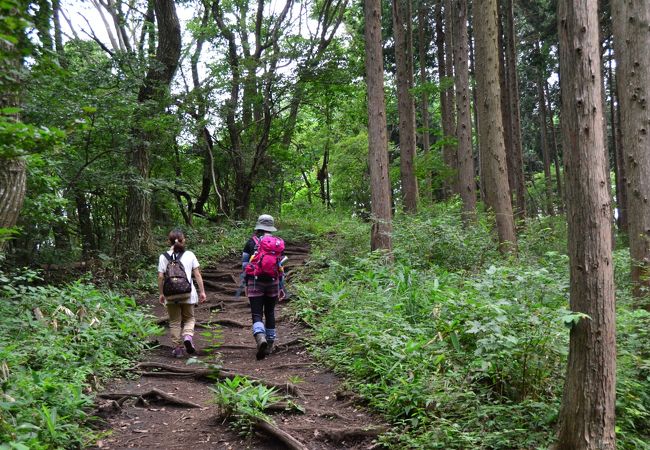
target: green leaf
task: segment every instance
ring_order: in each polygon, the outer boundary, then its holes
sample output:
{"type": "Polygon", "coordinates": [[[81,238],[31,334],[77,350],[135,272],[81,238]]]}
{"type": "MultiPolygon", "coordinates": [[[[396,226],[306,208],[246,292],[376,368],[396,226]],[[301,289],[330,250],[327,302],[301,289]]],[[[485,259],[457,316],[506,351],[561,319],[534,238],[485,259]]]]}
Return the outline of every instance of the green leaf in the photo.
{"type": "Polygon", "coordinates": [[[19,113],[22,109],[18,107],[7,107],[0,109],[0,113],[4,115],[14,115],[19,113]]]}
{"type": "Polygon", "coordinates": [[[462,350],[460,345],[458,336],[455,331],[450,333],[450,338],[453,346],[456,351],[460,353],[462,350]]]}

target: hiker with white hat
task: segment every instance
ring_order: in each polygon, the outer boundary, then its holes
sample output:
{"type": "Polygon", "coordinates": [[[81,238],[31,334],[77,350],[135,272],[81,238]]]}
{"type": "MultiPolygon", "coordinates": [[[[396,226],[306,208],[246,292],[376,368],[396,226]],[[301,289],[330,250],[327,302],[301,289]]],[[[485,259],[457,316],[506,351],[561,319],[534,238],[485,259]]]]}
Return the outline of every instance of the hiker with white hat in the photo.
{"type": "Polygon", "coordinates": [[[271,233],[276,231],[273,217],[267,214],[263,214],[258,217],[253,236],[248,240],[242,253],[242,267],[245,278],[247,293],[250,304],[253,324],[252,329],[256,344],[256,356],[259,361],[272,353],[275,341],[277,337],[275,325],[275,308],[277,301],[284,297],[284,292],[282,288],[284,274],[282,266],[283,261],[284,241],[271,233]]]}

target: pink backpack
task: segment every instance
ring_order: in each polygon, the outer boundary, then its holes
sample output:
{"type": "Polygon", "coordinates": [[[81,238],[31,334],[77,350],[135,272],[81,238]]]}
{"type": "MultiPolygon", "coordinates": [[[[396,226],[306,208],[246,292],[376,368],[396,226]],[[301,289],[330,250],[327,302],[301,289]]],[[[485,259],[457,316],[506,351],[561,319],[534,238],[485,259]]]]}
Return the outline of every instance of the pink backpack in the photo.
{"type": "Polygon", "coordinates": [[[260,238],[253,236],[256,246],[256,250],[245,270],[247,275],[253,276],[256,278],[277,280],[280,276],[280,263],[285,246],[284,241],[280,238],[270,235],[266,235],[260,238]]]}

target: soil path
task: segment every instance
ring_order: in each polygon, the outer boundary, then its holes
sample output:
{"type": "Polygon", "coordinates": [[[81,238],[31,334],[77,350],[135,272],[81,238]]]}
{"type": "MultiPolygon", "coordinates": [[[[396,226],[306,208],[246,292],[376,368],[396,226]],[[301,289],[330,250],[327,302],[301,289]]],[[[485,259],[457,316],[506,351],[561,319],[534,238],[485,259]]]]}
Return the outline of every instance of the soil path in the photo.
{"type": "MultiPolygon", "coordinates": [[[[121,379],[112,383],[98,400],[98,414],[105,419],[110,433],[93,448],[188,449],[281,449],[288,448],[321,449],[365,449],[378,448],[374,439],[381,428],[379,420],[371,416],[356,404],[354,396],[342,390],[337,377],[310,358],[301,339],[307,331],[299,324],[291,321],[286,307],[287,301],[281,302],[276,309],[278,338],[275,352],[262,361],[255,360],[255,346],[251,331],[250,311],[246,297],[234,298],[239,280],[240,262],[230,258],[202,271],[208,298],[206,303],[196,308],[197,323],[195,341],[198,351],[196,355],[204,364],[187,364],[187,359],[176,359],[171,357],[171,344],[168,335],[161,337],[159,346],[144,353],[134,379],[121,379]],[[291,399],[303,409],[304,413],[281,411],[271,413],[276,427],[296,439],[295,444],[288,444],[263,429],[269,427],[263,423],[252,437],[242,437],[224,422],[214,401],[214,394],[210,389],[214,382],[203,377],[205,364],[215,364],[225,372],[245,375],[292,392],[291,399]],[[175,399],[188,404],[174,406],[175,399]],[[181,373],[193,369],[195,374],[181,373]]],[[[288,244],[286,253],[289,258],[287,273],[289,287],[293,268],[304,263],[309,253],[308,245],[288,244]]],[[[161,323],[166,324],[166,312],[154,297],[148,300],[161,323]]]]}

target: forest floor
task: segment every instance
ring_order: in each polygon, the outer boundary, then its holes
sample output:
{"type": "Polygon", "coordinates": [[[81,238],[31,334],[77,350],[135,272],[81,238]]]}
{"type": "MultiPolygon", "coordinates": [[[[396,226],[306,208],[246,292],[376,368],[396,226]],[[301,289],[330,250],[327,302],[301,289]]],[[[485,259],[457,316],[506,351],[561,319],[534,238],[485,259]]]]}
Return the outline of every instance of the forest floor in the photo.
{"type": "MultiPolygon", "coordinates": [[[[144,353],[131,378],[113,380],[98,397],[98,415],[103,419],[107,434],[92,448],[111,449],[131,448],[150,449],[285,449],[367,449],[380,448],[375,439],[383,429],[381,421],[364,410],[353,394],[344,390],[337,376],[310,357],[302,340],[308,331],[304,326],[291,320],[286,306],[290,299],[279,303],[276,310],[278,337],[273,354],[260,361],[255,359],[255,344],[251,332],[250,310],[246,296],[234,298],[239,281],[240,262],[233,258],[219,262],[215,267],[201,268],[207,293],[207,302],[196,307],[195,357],[205,364],[187,364],[186,359],[173,358],[168,333],[159,338],[159,345],[144,353]],[[300,406],[303,412],[282,410],[267,413],[272,417],[275,427],[259,421],[255,428],[255,432],[246,438],[229,427],[214,400],[215,394],[209,389],[215,382],[207,376],[216,372],[205,367],[218,367],[218,378],[243,375],[279,389],[279,395],[291,395],[291,400],[300,406]]],[[[286,253],[289,258],[287,277],[290,285],[292,267],[303,264],[310,251],[305,244],[288,244],[286,253]]],[[[157,303],[157,296],[146,300],[161,323],[166,325],[166,309],[157,303]]]]}

